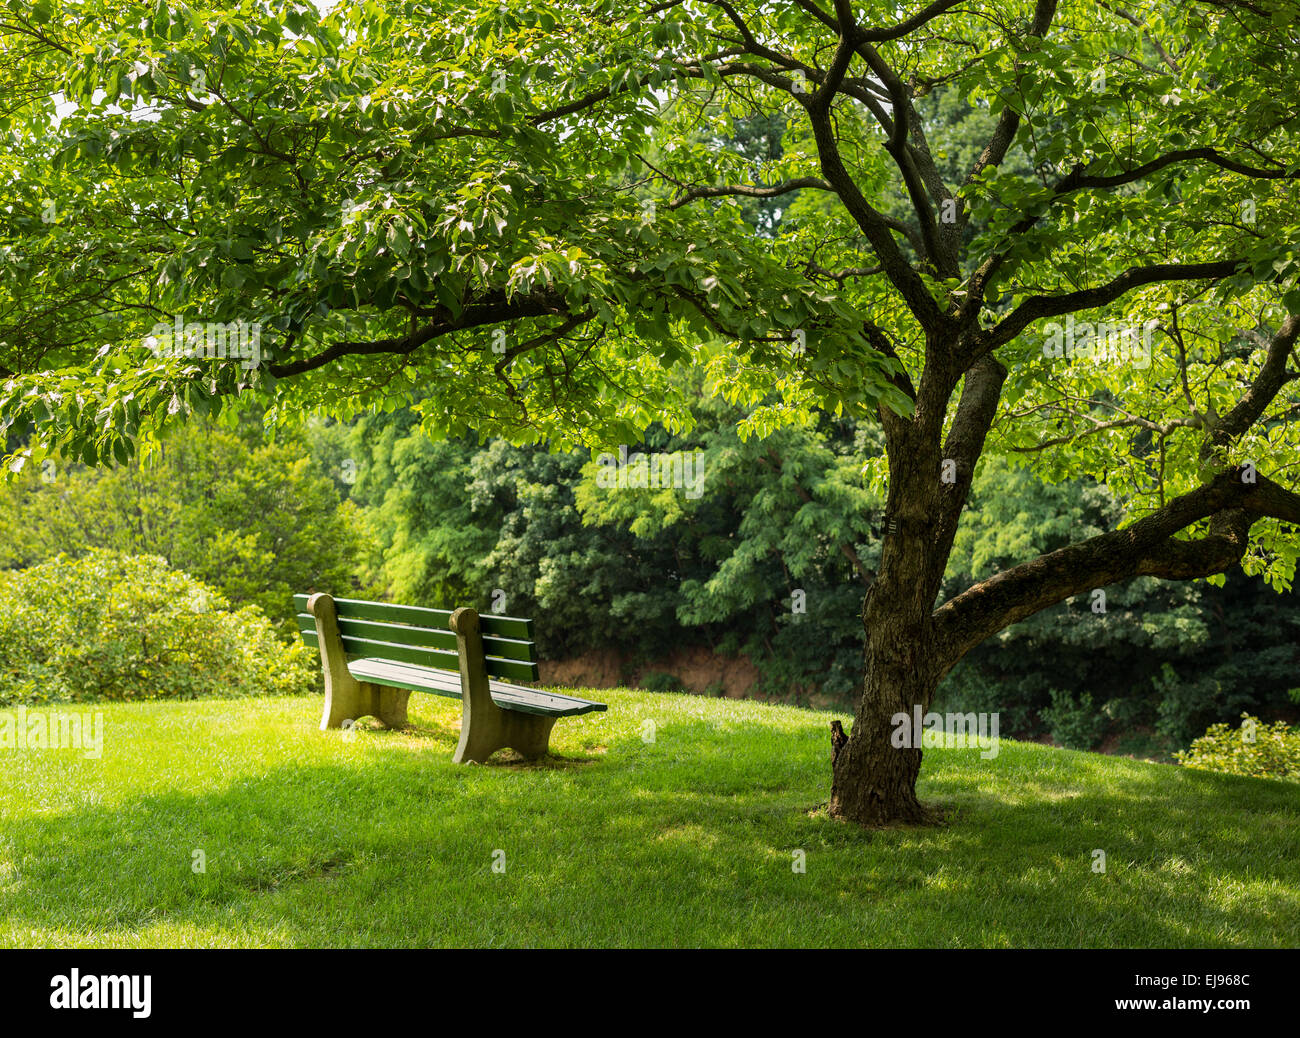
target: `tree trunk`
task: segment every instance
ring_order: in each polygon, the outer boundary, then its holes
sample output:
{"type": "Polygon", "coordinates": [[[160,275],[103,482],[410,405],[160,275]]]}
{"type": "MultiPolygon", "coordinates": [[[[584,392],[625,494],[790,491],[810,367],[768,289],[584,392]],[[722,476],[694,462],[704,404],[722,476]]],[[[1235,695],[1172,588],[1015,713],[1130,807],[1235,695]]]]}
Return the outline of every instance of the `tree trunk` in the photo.
{"type": "Polygon", "coordinates": [[[849,738],[834,754],[832,790],[829,808],[831,816],[874,828],[906,824],[935,824],[941,815],[920,803],[915,791],[922,758],[922,731],[910,731],[909,746],[895,746],[896,715],[904,713],[911,720],[918,705],[923,713],[929,708],[937,688],[929,635],[923,622],[907,622],[898,615],[881,617],[878,610],[868,626],[864,689],[849,738]]]}

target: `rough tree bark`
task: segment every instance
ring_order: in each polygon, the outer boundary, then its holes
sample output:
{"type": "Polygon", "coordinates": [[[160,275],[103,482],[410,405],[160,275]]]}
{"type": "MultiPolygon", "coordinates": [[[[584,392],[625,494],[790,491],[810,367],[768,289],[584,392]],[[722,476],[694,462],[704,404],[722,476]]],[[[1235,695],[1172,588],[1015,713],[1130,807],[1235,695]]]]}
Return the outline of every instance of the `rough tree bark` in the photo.
{"type": "Polygon", "coordinates": [[[910,714],[915,703],[927,709],[938,685],[926,656],[925,634],[886,612],[878,618],[871,613],[869,593],[863,616],[873,616],[866,636],[864,691],[857,706],[850,737],[833,756],[830,814],[873,827],[901,824],[927,824],[939,819],[936,813],[922,804],[915,793],[922,757],[920,746],[896,748],[891,740],[894,729],[890,719],[898,713],[910,714]]]}

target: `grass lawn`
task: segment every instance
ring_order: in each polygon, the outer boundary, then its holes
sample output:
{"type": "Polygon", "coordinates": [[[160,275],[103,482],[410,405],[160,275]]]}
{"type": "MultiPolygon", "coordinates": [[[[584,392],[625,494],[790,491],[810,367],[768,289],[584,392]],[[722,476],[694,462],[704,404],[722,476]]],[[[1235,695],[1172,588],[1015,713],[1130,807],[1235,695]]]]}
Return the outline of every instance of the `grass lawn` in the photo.
{"type": "Polygon", "coordinates": [[[921,795],[952,812],[945,828],[868,833],[827,818],[830,714],[749,702],[629,691],[577,691],[610,704],[609,713],[559,720],[551,744],[559,759],[544,765],[452,765],[460,703],[413,694],[409,731],[318,732],[319,697],[77,706],[105,714],[104,756],[90,761],[78,750],[0,750],[0,944],[4,946],[1270,946],[1300,947],[1300,787],[1003,741],[999,757],[985,761],[975,749],[926,751],[921,795]],[[1106,851],[1106,874],[1092,872],[1094,848],[1106,851]],[[806,873],[791,869],[796,848],[806,853],[806,873]],[[195,849],[206,854],[206,873],[191,869],[195,849]],[[646,719],[656,722],[655,742],[642,741],[646,719]],[[495,851],[504,851],[505,872],[493,871],[495,851]]]}

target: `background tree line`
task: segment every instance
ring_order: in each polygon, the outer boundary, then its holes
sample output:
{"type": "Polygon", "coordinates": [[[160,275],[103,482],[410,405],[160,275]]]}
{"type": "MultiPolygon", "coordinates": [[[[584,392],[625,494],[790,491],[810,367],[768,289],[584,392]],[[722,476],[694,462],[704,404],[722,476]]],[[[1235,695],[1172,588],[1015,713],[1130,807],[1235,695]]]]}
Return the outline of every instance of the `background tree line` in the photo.
{"type": "MultiPolygon", "coordinates": [[[[625,677],[650,667],[646,683],[669,689],[680,683],[659,664],[678,650],[695,647],[752,663],[761,677],[751,695],[842,706],[852,703],[862,661],[860,598],[878,560],[883,507],[873,482],[883,451],[877,429],[830,415],[742,442],[736,430],[746,416],[695,387],[694,428],[681,434],[653,425],[635,452],[701,451],[705,493],[693,501],[680,490],[599,488],[590,455],[465,437],[429,439],[411,408],[371,415],[346,425],[320,421],[270,436],[258,416],[193,425],[164,443],[157,457],[112,468],[50,467],[0,487],[0,568],[20,571],[57,556],[100,550],[156,555],[221,592],[235,607],[254,606],[293,639],[291,594],[308,589],[491,609],[498,590],[511,614],[535,616],[543,658],[561,661],[611,649],[625,657],[625,677]]],[[[1300,626],[1300,598],[1237,573],[1218,586],[1139,578],[1108,590],[1104,614],[1082,595],[1014,626],[972,653],[944,682],[936,709],[1000,710],[1003,733],[1091,749],[1103,743],[1129,753],[1168,754],[1216,723],[1250,712],[1292,718],[1300,626]]],[[[945,580],[947,596],[1001,568],[1113,527],[1121,507],[1105,487],[1085,479],[1049,483],[1004,459],[991,459],[981,468],[945,580]]]]}

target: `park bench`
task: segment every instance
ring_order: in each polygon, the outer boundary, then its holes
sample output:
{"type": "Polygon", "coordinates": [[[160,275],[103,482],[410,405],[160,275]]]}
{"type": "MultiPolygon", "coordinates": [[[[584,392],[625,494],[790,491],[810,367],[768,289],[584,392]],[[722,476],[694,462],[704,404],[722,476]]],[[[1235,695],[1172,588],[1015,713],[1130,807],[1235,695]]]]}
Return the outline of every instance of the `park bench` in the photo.
{"type": "Polygon", "coordinates": [[[605,704],[551,693],[506,681],[538,681],[531,620],[478,613],[472,609],[445,610],[344,599],[321,593],[294,596],[303,642],[320,650],[325,682],[325,704],[320,729],[336,728],[365,716],[374,716],[390,728],[406,724],[408,697],[413,690],[462,699],[462,728],[454,762],[485,762],[495,750],[509,747],[530,758],[547,754],[550,732],[557,718],[607,710],[605,704]]]}

